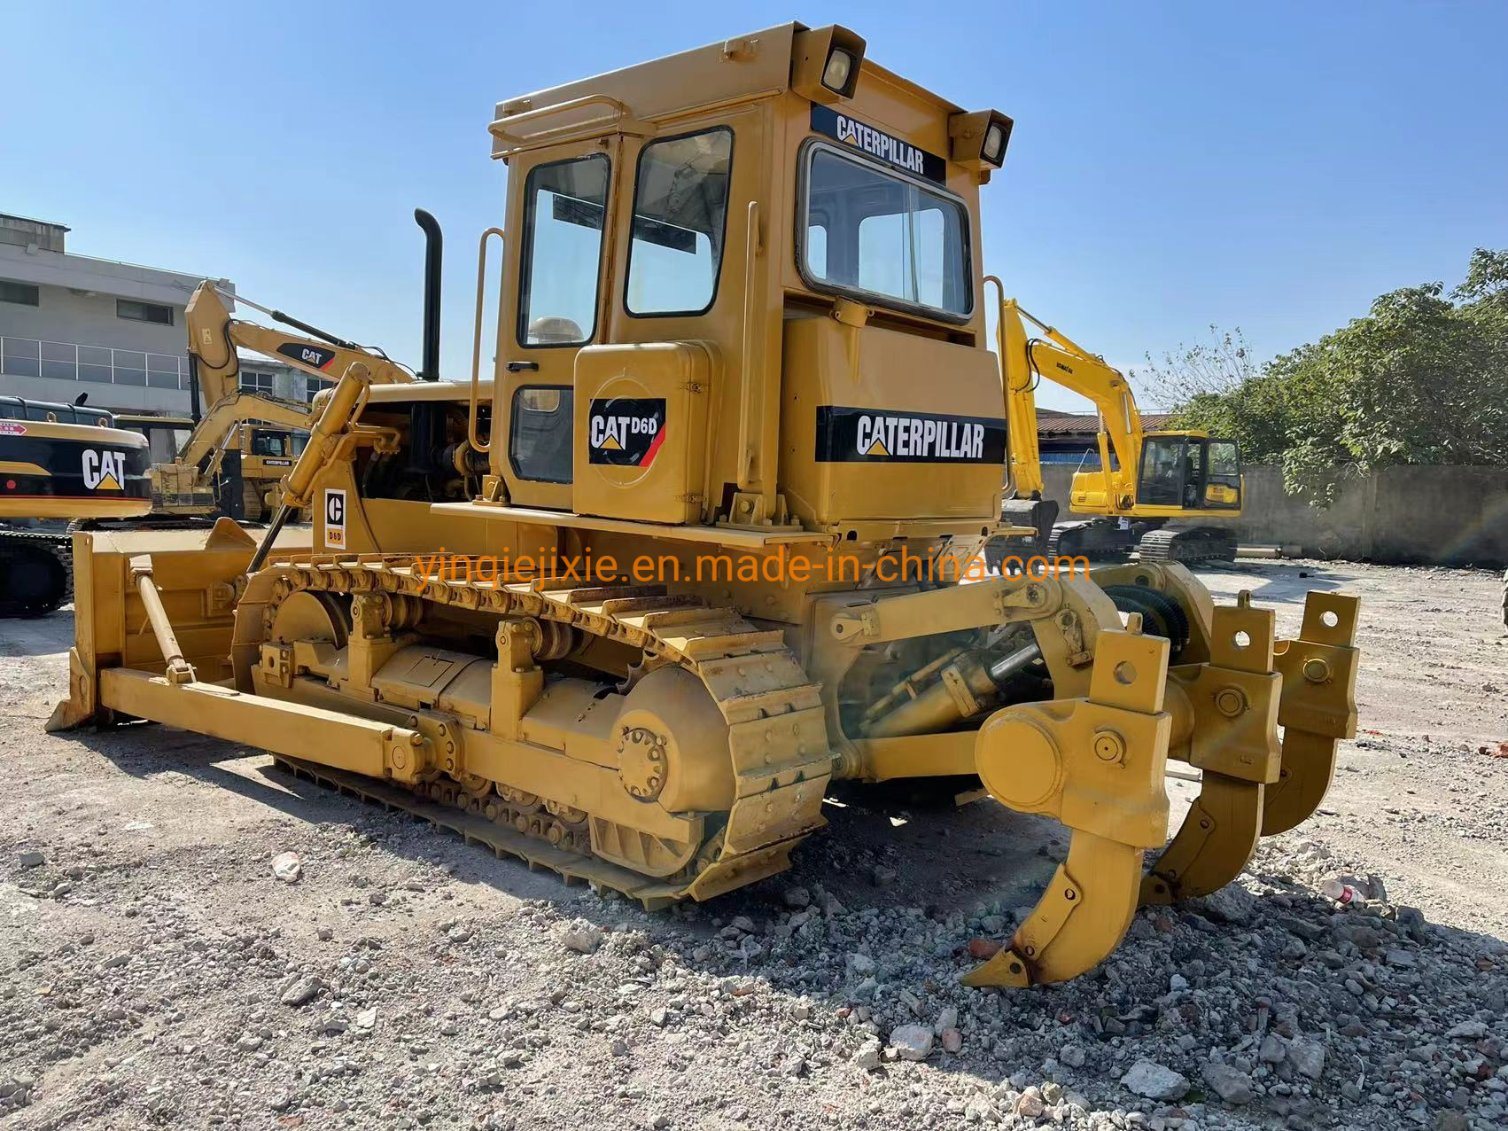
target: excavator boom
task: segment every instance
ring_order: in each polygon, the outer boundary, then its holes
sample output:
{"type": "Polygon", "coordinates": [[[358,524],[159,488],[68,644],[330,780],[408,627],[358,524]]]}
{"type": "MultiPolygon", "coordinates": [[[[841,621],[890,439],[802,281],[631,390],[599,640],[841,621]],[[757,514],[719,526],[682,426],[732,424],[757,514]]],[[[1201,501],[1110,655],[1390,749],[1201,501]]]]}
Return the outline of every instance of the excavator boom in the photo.
{"type": "Polygon", "coordinates": [[[324,334],[296,319],[232,296],[207,280],[198,286],[186,306],[185,318],[195,390],[202,413],[174,462],[154,467],[155,493],[168,509],[191,513],[212,511],[217,507],[212,483],[218,478],[226,451],[245,424],[263,422],[295,429],[308,427],[312,414],[309,405],[240,388],[240,349],[276,359],[320,380],[335,382],[353,362],[360,362],[370,374],[371,384],[403,384],[416,379],[408,370],[376,351],[324,334]],[[227,298],[253,306],[276,319],[321,335],[317,337],[299,336],[231,317],[227,298]]]}
{"type": "MultiPolygon", "coordinates": [[[[1046,546],[1053,555],[1120,553],[1142,538],[1139,549],[1147,559],[1192,561],[1234,557],[1235,543],[1227,529],[1203,526],[1187,530],[1161,529],[1169,520],[1204,519],[1212,510],[1229,519],[1240,515],[1241,479],[1234,444],[1196,431],[1147,432],[1127,377],[1054,327],[1028,313],[1001,292],[998,338],[1010,430],[1008,438],[1008,479],[1016,500],[1039,499],[1044,489],[1037,432],[1035,389],[1044,378],[1092,402],[1098,413],[1098,467],[1075,473],[1068,503],[1073,513],[1099,517],[1055,524],[1046,546]],[[1031,337],[1028,322],[1041,333],[1031,337]]],[[[1003,521],[1013,516],[1013,500],[1003,502],[1003,521]]],[[[996,545],[987,555],[996,562],[1004,553],[996,545]]]]}

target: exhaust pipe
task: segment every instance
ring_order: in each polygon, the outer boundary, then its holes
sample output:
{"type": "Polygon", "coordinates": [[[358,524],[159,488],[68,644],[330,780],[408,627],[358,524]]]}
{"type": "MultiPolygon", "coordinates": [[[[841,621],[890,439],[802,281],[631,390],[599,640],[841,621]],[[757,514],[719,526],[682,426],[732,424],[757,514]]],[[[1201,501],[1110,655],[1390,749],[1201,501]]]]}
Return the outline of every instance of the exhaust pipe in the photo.
{"type": "Polygon", "coordinates": [[[423,209],[415,209],[414,218],[426,235],[425,271],[423,299],[423,339],[422,366],[419,376],[422,381],[439,381],[440,327],[440,307],[442,276],[443,239],[440,226],[432,214],[423,209]]]}
{"type": "MultiPolygon", "coordinates": [[[[418,375],[421,380],[431,382],[439,381],[441,294],[443,240],[440,226],[432,214],[422,209],[415,209],[414,218],[425,234],[426,244],[424,276],[422,365],[418,375]]],[[[420,401],[411,408],[408,462],[410,471],[426,475],[440,469],[445,445],[444,408],[439,404],[420,401]]]]}

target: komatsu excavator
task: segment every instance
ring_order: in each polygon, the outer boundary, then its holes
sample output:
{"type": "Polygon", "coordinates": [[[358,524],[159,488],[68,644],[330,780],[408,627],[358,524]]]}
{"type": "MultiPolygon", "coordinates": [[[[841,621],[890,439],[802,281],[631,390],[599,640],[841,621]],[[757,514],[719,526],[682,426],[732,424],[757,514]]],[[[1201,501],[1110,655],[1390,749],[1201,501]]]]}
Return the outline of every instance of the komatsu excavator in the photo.
{"type": "MultiPolygon", "coordinates": [[[[320,380],[333,381],[354,361],[360,360],[372,375],[372,384],[413,382],[413,375],[381,352],[334,336],[278,310],[267,309],[204,280],[189,300],[185,313],[196,422],[174,459],[152,467],[154,503],[158,513],[173,515],[210,515],[218,513],[260,522],[272,517],[278,481],[293,467],[293,434],[308,427],[311,409],[309,404],[240,388],[240,349],[274,358],[320,380]],[[299,336],[231,317],[226,299],[247,305],[310,336],[299,336]],[[274,449],[270,441],[275,434],[287,438],[274,449]],[[258,445],[259,431],[268,442],[258,445]]],[[[434,223],[426,212],[419,223],[434,223]]]]}
{"type": "MultiPolygon", "coordinates": [[[[1241,515],[1243,480],[1237,444],[1197,430],[1145,431],[1133,392],[1125,376],[1054,328],[1027,313],[1014,299],[1004,299],[996,332],[1008,402],[1009,432],[1005,520],[1025,517],[1038,529],[1037,542],[1050,557],[1119,555],[1135,549],[1141,561],[1175,561],[1187,564],[1236,558],[1236,539],[1229,526],[1189,525],[1180,520],[1211,518],[1234,519],[1241,515]],[[1035,390],[1044,378],[1093,402],[1099,417],[1098,466],[1074,473],[1069,510],[1096,518],[1056,522],[1056,505],[1043,498],[1044,484],[1038,441],[1035,390]],[[1038,328],[1041,337],[1029,336],[1027,322],[1038,328]]],[[[1011,539],[998,539],[986,546],[986,560],[995,571],[1014,547],[1011,539]]]]}
{"type": "Polygon", "coordinates": [[[223,518],[212,531],[82,535],[76,642],[53,729],[149,719],[267,749],[284,768],[418,814],[485,846],[644,901],[704,900],[782,872],[795,848],[821,828],[832,782],[974,775],[1002,807],[1062,821],[1072,838],[1037,905],[998,954],[964,976],[974,986],[1058,982],[1093,968],[1120,942],[1138,906],[1210,893],[1239,873],[1261,836],[1289,829],[1311,814],[1328,788],[1338,740],[1355,733],[1356,598],[1311,592],[1296,639],[1276,639],[1273,614],[1242,599],[1219,607],[1185,568],[1171,561],[970,580],[969,563],[1000,526],[1008,400],[987,338],[979,192],[1004,163],[1012,120],[993,110],[968,111],[867,59],[864,39],[844,28],[783,24],[648,63],[498,103],[490,128],[492,154],[508,166],[503,223],[481,235],[471,383],[438,383],[438,243],[425,292],[423,382],[375,387],[370,357],[346,363],[284,485],[278,517],[258,539],[223,518]],[[1201,795],[1169,843],[1168,760],[1200,769],[1201,795]],[[484,283],[498,288],[491,380],[482,379],[484,283]],[[282,520],[307,506],[309,533],[282,520]]]}
{"type": "Polygon", "coordinates": [[[74,520],[134,518],[150,511],[147,441],[135,433],[117,428],[113,415],[104,409],[0,396],[0,617],[39,616],[55,610],[71,596],[72,540],[66,526],[74,520]]]}

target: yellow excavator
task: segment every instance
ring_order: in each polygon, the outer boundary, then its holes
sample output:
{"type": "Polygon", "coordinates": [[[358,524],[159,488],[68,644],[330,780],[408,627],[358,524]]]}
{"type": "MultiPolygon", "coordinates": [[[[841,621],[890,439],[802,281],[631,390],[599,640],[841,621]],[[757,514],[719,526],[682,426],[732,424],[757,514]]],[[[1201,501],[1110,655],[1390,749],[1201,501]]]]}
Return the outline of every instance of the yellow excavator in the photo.
{"type": "Polygon", "coordinates": [[[42,616],[68,601],[72,588],[72,541],[67,524],[78,520],[135,518],[147,514],[151,507],[147,442],[134,432],[119,429],[110,412],[82,405],[38,401],[0,395],[0,617],[42,616]]]}
{"type": "Polygon", "coordinates": [[[356,359],[368,367],[375,385],[412,382],[415,376],[379,350],[342,339],[287,314],[224,291],[206,279],[187,302],[186,315],[195,422],[173,459],[153,466],[153,494],[158,513],[174,515],[224,515],[264,522],[274,513],[277,482],[291,469],[310,419],[310,404],[241,388],[239,349],[274,358],[320,380],[333,381],[356,359]],[[242,303],[308,335],[300,336],[231,317],[226,300],[242,303]]]}
{"type": "MultiPolygon", "coordinates": [[[[1232,527],[1200,524],[1198,520],[1239,518],[1242,507],[1243,482],[1238,444],[1197,430],[1145,431],[1132,389],[1124,375],[1050,325],[1027,313],[1014,299],[1004,299],[997,332],[1010,422],[1005,519],[1025,520],[1037,529],[1037,543],[1048,555],[1102,557],[1136,551],[1142,561],[1175,561],[1187,564],[1235,559],[1236,541],[1232,527]],[[1099,414],[1098,467],[1075,472],[1068,509],[1094,518],[1056,522],[1056,505],[1043,498],[1044,486],[1038,441],[1035,391],[1044,378],[1091,401],[1099,414]],[[1036,327],[1041,336],[1031,336],[1026,324],[1036,327]]],[[[1013,547],[1007,540],[989,544],[985,556],[993,570],[1013,547]]]]}
{"type": "Polygon", "coordinates": [[[654,905],[713,897],[782,872],[799,844],[822,828],[831,783],[972,775],[999,805],[1061,821],[1072,837],[1035,908],[996,955],[964,976],[968,984],[1022,986],[1071,978],[1097,965],[1122,939],[1138,906],[1209,893],[1239,874],[1260,838],[1305,820],[1327,791],[1338,740],[1355,732],[1356,598],[1310,592],[1297,638],[1276,639],[1273,614],[1245,598],[1220,606],[1181,564],[1162,562],[973,579],[971,563],[1000,524],[1008,406],[987,331],[979,229],[980,190],[1004,163],[1012,120],[992,109],[969,111],[873,62],[852,30],[788,23],[497,104],[489,134],[509,181],[504,217],[480,237],[471,383],[438,383],[439,240],[426,261],[423,382],[375,386],[371,357],[353,357],[321,404],[272,524],[257,537],[224,518],[212,530],[82,534],[76,645],[52,729],[151,720],[267,749],[282,768],[412,812],[490,848],[654,905]],[[1202,792],[1170,842],[1165,771],[1169,759],[1199,768],[1202,792]],[[490,381],[480,373],[488,320],[496,337],[490,381]],[[482,317],[487,282],[499,291],[495,319],[482,317]],[[307,507],[310,527],[285,523],[307,507]]]}
{"type": "MultiPolygon", "coordinates": [[[[206,516],[219,514],[254,523],[268,521],[276,507],[278,482],[290,470],[308,435],[306,428],[271,425],[256,419],[236,424],[223,442],[217,445],[218,463],[208,463],[200,478],[215,485],[216,490],[189,491],[169,500],[162,493],[163,482],[160,469],[154,478],[153,513],[160,516],[206,516]]],[[[146,436],[155,469],[176,463],[196,423],[187,415],[134,412],[116,413],[117,426],[146,436]]],[[[307,410],[301,424],[308,424],[307,410]]]]}

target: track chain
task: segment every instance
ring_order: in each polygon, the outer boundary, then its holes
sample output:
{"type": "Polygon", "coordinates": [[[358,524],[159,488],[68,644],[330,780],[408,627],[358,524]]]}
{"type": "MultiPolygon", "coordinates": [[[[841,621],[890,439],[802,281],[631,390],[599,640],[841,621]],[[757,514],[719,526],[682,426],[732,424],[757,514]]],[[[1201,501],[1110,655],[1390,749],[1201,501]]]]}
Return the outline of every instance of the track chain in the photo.
{"type": "Polygon", "coordinates": [[[1236,546],[1234,536],[1228,532],[1203,529],[1183,530],[1161,528],[1144,534],[1137,547],[1141,560],[1148,562],[1177,562],[1183,564],[1196,564],[1208,561],[1234,561],[1236,546]]]}
{"type": "Polygon", "coordinates": [[[271,561],[267,567],[282,573],[265,616],[269,626],[277,602],[300,590],[351,593],[380,592],[443,605],[554,622],[640,650],[643,668],[676,664],[702,680],[728,724],[736,788],[733,806],[684,872],[667,880],[645,876],[593,856],[585,824],[494,790],[496,797],[444,781],[421,786],[417,795],[389,783],[293,759],[277,759],[293,771],[390,807],[395,807],[557,873],[612,888],[652,905],[687,897],[705,899],[786,869],[791,848],[825,823],[820,810],[833,765],[819,685],[811,682],[779,630],[758,628],[733,609],[709,607],[693,596],[669,594],[662,585],[592,585],[561,579],[492,584],[425,574],[413,556],[363,555],[359,557],[317,556],[271,561]]]}

